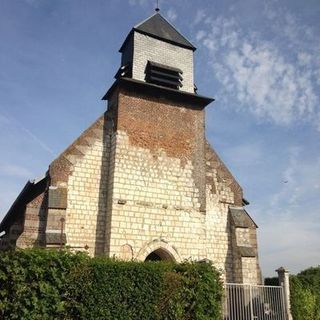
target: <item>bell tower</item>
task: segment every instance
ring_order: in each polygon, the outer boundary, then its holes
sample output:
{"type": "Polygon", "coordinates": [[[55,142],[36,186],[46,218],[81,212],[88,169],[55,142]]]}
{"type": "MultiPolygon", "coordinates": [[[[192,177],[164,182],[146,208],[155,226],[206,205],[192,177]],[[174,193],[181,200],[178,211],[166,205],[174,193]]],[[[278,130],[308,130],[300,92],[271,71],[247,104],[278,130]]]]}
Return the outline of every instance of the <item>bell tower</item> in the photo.
{"type": "Polygon", "coordinates": [[[149,248],[166,250],[178,260],[192,256],[196,259],[205,258],[205,233],[203,229],[205,221],[206,202],[205,143],[205,125],[204,108],[214,99],[198,95],[195,91],[193,75],[193,54],[196,48],[167,21],[160,13],[156,13],[136,26],[129,33],[120,49],[121,57],[121,65],[115,76],[115,82],[103,98],[108,101],[108,116],[113,122],[113,132],[111,140],[110,171],[108,182],[108,194],[106,236],[106,252],[111,256],[117,256],[121,258],[122,252],[131,252],[132,258],[144,260],[151,252],[149,248]],[[150,245],[158,243],[158,248],[150,245]]]}
{"type": "Polygon", "coordinates": [[[223,272],[222,278],[230,283],[261,283],[256,232],[257,226],[244,207],[249,204],[243,197],[242,188],[205,138],[205,107],[214,100],[198,94],[195,89],[193,75],[193,56],[196,48],[182,35],[158,12],[134,27],[129,33],[120,49],[121,63],[115,75],[115,81],[103,98],[107,103],[107,110],[51,163],[47,172],[43,178],[28,182],[0,224],[0,231],[5,233],[0,240],[0,250],[12,244],[21,248],[33,246],[60,248],[65,245],[76,250],[84,250],[93,256],[102,255],[128,260],[169,260],[179,262],[186,259],[194,261],[210,261],[223,272]]]}
{"type": "Polygon", "coordinates": [[[122,55],[120,72],[117,76],[124,74],[134,79],[157,84],[173,88],[192,93],[194,92],[193,68],[193,52],[197,49],[183,36],[164,18],[157,12],[149,18],[135,26],[131,31],[125,40],[119,51],[122,55]]]}

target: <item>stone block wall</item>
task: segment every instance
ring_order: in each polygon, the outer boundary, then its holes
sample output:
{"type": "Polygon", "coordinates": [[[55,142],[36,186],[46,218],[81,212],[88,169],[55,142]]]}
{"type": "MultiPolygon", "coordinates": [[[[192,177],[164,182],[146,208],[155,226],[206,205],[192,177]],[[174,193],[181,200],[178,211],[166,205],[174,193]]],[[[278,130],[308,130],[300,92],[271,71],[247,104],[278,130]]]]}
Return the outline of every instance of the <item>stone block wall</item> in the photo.
{"type": "Polygon", "coordinates": [[[1,239],[0,245],[4,246],[14,240],[19,248],[37,245],[50,247],[65,244],[75,250],[85,250],[92,256],[101,254],[126,260],[135,259],[143,261],[153,251],[163,258],[177,261],[209,259],[222,271],[224,280],[230,282],[261,283],[261,278],[258,260],[256,226],[242,206],[242,189],[205,139],[203,110],[187,103],[181,104],[160,96],[152,98],[145,93],[139,93],[118,87],[109,101],[107,113],[100,118],[60,155],[49,167],[49,174],[40,187],[35,188],[20,216],[25,219],[12,224],[10,232],[1,239]]]}
{"type": "Polygon", "coordinates": [[[31,194],[28,199],[26,205],[20,209],[21,211],[18,219],[14,225],[18,226],[18,230],[15,237],[16,243],[15,245],[20,248],[25,248],[35,246],[44,246],[45,242],[45,237],[47,214],[47,194],[45,190],[46,186],[46,181],[42,182],[39,190],[37,190],[35,194],[31,194]]]}
{"type": "MultiPolygon", "coordinates": [[[[231,232],[228,204],[222,203],[219,200],[219,194],[212,194],[209,188],[207,196],[206,226],[205,224],[206,232],[206,252],[207,258],[211,260],[216,267],[222,272],[223,279],[229,282],[234,282],[233,261],[233,251],[234,249],[231,237],[231,232]]],[[[229,195],[232,196],[232,194],[229,189],[229,195]]]]}
{"type": "Polygon", "coordinates": [[[204,222],[206,217],[200,210],[200,204],[198,200],[199,192],[192,178],[193,167],[190,161],[182,165],[180,159],[169,157],[163,152],[155,156],[150,150],[132,145],[129,138],[125,132],[117,131],[117,145],[115,155],[115,168],[113,184],[113,191],[109,255],[120,257],[121,248],[128,244],[132,250],[132,257],[143,261],[146,257],[142,252],[148,253],[147,247],[151,245],[154,241],[170,245],[176,252],[180,260],[190,258],[196,260],[205,258],[204,242],[205,238],[204,222]]]}
{"type": "Polygon", "coordinates": [[[65,217],[65,222],[64,229],[66,236],[66,242],[67,246],[74,250],[85,250],[91,255],[98,255],[104,253],[106,220],[107,190],[109,167],[110,141],[112,128],[112,124],[106,113],[94,123],[70,146],[50,165],[51,187],[60,188],[67,188],[66,208],[52,208],[47,217],[52,221],[51,227],[53,231],[57,232],[60,219],[65,217]]]}
{"type": "Polygon", "coordinates": [[[206,145],[206,176],[207,196],[206,219],[207,241],[206,245],[207,251],[207,258],[211,260],[217,268],[221,270],[224,280],[228,282],[234,282],[234,244],[232,240],[231,223],[229,213],[229,205],[234,203],[238,198],[242,198],[242,191],[232,176],[226,168],[223,163],[207,142],[206,145]]]}
{"type": "Polygon", "coordinates": [[[111,215],[109,239],[110,243],[109,255],[119,256],[122,246],[131,247],[133,257],[144,260],[150,246],[155,242],[164,243],[172,249],[180,259],[192,258],[196,260],[205,258],[205,231],[204,226],[205,218],[204,203],[205,197],[203,189],[205,179],[204,174],[204,161],[195,161],[196,157],[204,160],[204,115],[203,110],[181,107],[163,99],[153,99],[122,91],[119,95],[116,125],[117,129],[113,144],[114,148],[114,166],[111,205],[111,215]]]}
{"type": "Polygon", "coordinates": [[[242,206],[242,202],[243,194],[240,186],[215,152],[207,142],[206,147],[206,174],[207,196],[206,221],[207,239],[207,255],[208,259],[212,260],[215,266],[221,269],[225,281],[231,283],[242,283],[246,281],[249,283],[261,283],[261,278],[258,260],[258,256],[256,232],[256,226],[242,206]],[[233,219],[230,212],[231,207],[236,216],[233,219]]]}
{"type": "Polygon", "coordinates": [[[83,157],[76,162],[68,181],[68,204],[66,214],[66,230],[68,245],[75,248],[83,248],[88,245],[88,251],[91,255],[102,254],[104,249],[106,214],[106,206],[107,202],[106,193],[107,188],[108,152],[106,152],[102,140],[97,140],[87,149],[83,157]]]}
{"type": "Polygon", "coordinates": [[[257,270],[257,259],[254,257],[243,257],[241,258],[242,278],[242,282],[246,284],[261,284],[261,278],[260,273],[258,268],[257,270]]]}
{"type": "Polygon", "coordinates": [[[193,50],[184,48],[159,40],[138,32],[134,32],[133,70],[132,78],[143,81],[145,80],[145,71],[148,60],[172,67],[181,69],[183,72],[182,76],[183,78],[181,90],[187,92],[194,93],[193,61],[193,50]]]}

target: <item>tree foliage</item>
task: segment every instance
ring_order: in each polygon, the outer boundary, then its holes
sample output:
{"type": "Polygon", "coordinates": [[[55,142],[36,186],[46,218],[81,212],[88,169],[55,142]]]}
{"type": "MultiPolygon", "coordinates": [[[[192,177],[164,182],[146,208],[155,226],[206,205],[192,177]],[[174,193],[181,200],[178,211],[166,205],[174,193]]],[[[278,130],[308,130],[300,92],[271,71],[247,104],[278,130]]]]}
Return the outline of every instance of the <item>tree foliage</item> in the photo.
{"type": "Polygon", "coordinates": [[[295,276],[290,276],[291,310],[294,320],[320,320],[320,266],[309,268],[301,272],[295,276]]]}

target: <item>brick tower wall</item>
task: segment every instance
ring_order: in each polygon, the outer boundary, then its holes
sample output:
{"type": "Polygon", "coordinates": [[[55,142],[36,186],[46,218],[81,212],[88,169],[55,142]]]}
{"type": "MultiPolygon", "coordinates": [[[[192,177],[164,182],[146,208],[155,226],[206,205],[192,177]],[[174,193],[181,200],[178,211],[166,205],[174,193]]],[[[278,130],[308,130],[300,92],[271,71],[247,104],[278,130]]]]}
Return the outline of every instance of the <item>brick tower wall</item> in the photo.
{"type": "Polygon", "coordinates": [[[121,257],[123,255],[144,260],[155,243],[172,248],[179,260],[188,258],[199,259],[205,258],[204,246],[205,242],[205,188],[204,137],[204,111],[173,103],[164,98],[154,99],[121,90],[117,95],[117,109],[115,113],[116,132],[112,144],[114,151],[113,183],[111,187],[113,191],[110,207],[110,217],[109,232],[106,241],[108,255],[121,257]]]}

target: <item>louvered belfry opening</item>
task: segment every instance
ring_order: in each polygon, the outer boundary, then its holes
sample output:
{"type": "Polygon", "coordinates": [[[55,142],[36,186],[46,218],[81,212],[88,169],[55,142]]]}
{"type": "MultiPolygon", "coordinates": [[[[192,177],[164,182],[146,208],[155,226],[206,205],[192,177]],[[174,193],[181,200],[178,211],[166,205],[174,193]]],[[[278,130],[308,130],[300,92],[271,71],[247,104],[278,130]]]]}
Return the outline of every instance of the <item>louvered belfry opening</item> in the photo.
{"type": "Polygon", "coordinates": [[[146,82],[155,84],[167,87],[178,90],[182,85],[183,78],[181,76],[183,72],[180,69],[168,66],[150,61],[148,61],[145,72],[146,76],[145,77],[146,82]]]}

